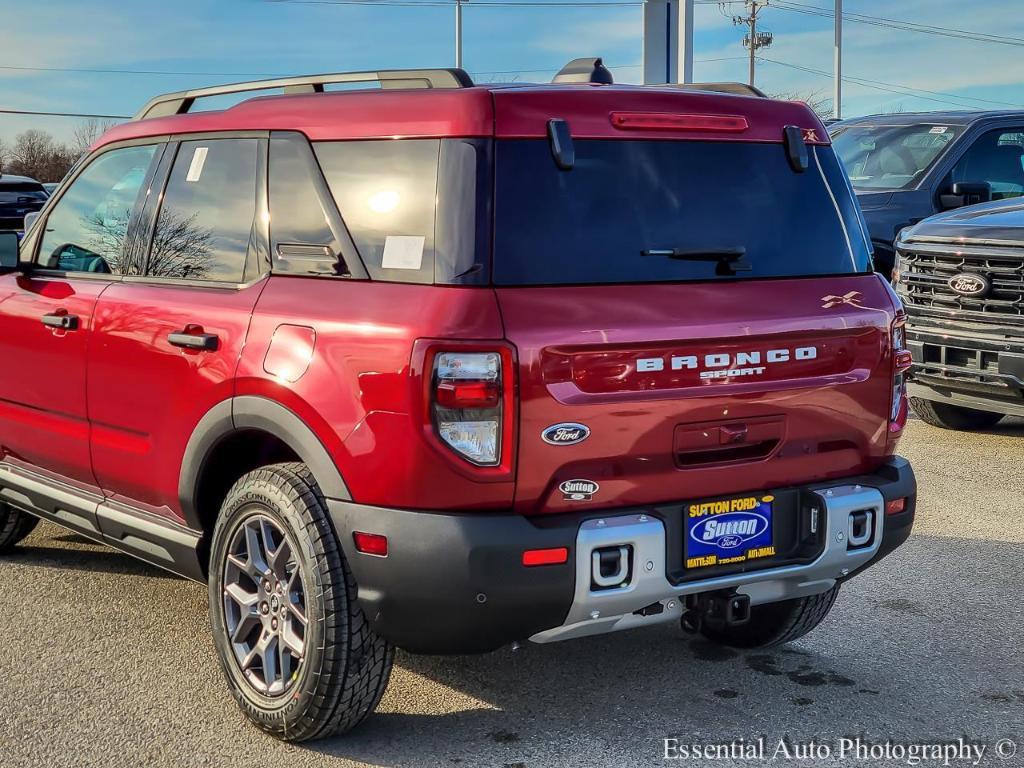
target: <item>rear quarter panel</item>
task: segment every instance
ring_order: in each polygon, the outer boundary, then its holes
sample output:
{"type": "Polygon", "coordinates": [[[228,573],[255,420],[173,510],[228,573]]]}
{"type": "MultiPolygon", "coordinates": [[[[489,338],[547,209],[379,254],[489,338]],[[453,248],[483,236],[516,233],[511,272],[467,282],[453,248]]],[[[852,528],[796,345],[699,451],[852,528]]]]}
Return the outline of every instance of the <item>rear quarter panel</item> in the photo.
{"type": "Polygon", "coordinates": [[[421,372],[413,369],[412,351],[416,339],[501,340],[502,326],[493,290],[486,288],[443,287],[377,282],[272,276],[257,305],[237,379],[237,394],[263,397],[278,402],[299,416],[318,436],[342,474],[354,502],[419,509],[467,509],[510,508],[514,486],[512,477],[478,479],[449,451],[430,439],[425,429],[421,372]],[[277,328],[290,325],[313,329],[315,342],[308,368],[295,382],[267,370],[265,363],[273,342],[276,356],[281,355],[274,338],[277,328]]]}

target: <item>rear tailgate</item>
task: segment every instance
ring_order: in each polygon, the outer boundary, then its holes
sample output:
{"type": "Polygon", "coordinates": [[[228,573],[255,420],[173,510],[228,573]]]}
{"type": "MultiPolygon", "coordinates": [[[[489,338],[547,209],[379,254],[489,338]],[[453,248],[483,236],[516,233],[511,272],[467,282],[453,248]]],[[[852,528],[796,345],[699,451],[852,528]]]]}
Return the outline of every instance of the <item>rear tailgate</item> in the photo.
{"type": "Polygon", "coordinates": [[[497,291],[508,338],[517,346],[519,359],[520,419],[516,507],[525,514],[649,504],[730,495],[852,475],[874,469],[886,455],[887,421],[892,391],[889,334],[894,315],[889,294],[878,277],[867,275],[841,278],[719,284],[504,288],[497,291]],[[552,444],[544,440],[545,430],[560,423],[585,425],[590,435],[577,443],[552,444]],[[558,487],[575,479],[597,483],[596,493],[579,493],[579,486],[558,487]],[[829,301],[829,297],[849,297],[846,302],[829,301]]]}
{"type": "Polygon", "coordinates": [[[887,429],[893,383],[890,338],[895,306],[886,285],[872,273],[868,242],[851,187],[816,117],[803,105],[760,99],[639,89],[590,89],[554,94],[513,90],[495,95],[495,222],[492,272],[507,337],[518,348],[520,401],[516,508],[526,514],[658,504],[781,488],[875,469],[891,446],[887,429]],[[572,140],[559,139],[560,164],[554,161],[545,121],[564,116],[572,140]]]}

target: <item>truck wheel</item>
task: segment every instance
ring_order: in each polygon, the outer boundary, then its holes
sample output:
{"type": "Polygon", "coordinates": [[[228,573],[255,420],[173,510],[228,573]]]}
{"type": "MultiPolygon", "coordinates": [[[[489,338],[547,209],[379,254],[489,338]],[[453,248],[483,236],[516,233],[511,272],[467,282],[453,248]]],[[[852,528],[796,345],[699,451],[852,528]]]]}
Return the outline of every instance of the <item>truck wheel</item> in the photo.
{"type": "Polygon", "coordinates": [[[723,645],[747,649],[772,647],[793,641],[808,633],[824,620],[835,602],[839,589],[838,584],[830,590],[820,594],[790,600],[751,606],[751,618],[745,624],[717,629],[702,627],[701,632],[708,640],[723,645]]]}
{"type": "Polygon", "coordinates": [[[34,529],[40,520],[36,517],[14,509],[4,504],[0,504],[0,553],[6,553],[13,549],[15,545],[29,535],[34,529]]]}
{"type": "Polygon", "coordinates": [[[217,520],[211,546],[209,590],[210,615],[215,643],[230,689],[246,716],[262,729],[286,741],[301,741],[340,734],[353,728],[375,709],[387,685],[393,660],[393,647],[373,633],[356,600],[356,586],[331,524],[324,499],[310,471],[302,464],[282,464],[261,468],[242,477],[229,492],[217,520]]]}
{"type": "Polygon", "coordinates": [[[1003,418],[1003,414],[996,413],[915,398],[911,398],[910,403],[913,410],[925,423],[942,428],[957,430],[976,430],[989,428],[995,425],[1003,418]]]}

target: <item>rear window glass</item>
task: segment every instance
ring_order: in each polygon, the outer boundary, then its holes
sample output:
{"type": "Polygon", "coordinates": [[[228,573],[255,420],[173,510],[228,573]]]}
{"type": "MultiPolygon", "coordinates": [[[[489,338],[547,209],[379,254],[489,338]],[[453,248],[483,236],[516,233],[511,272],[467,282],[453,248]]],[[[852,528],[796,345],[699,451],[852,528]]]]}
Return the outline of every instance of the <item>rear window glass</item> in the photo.
{"type": "Polygon", "coordinates": [[[474,140],[416,139],[324,142],[313,146],[334,200],[372,280],[424,283],[480,283],[488,278],[490,206],[489,182],[490,166],[488,143],[474,140]]]}
{"type": "Polygon", "coordinates": [[[547,140],[504,140],[496,143],[494,283],[505,285],[632,283],[730,279],[716,276],[717,262],[687,260],[659,254],[674,251],[691,253],[742,252],[750,270],[737,272],[739,279],[869,272],[870,253],[850,187],[831,149],[810,146],[810,168],[797,174],[789,166],[782,144],[723,142],[575,140],[575,168],[561,172],[554,163],[547,140]]]}
{"type": "Polygon", "coordinates": [[[48,196],[41,184],[14,182],[5,183],[0,181],[0,203],[9,203],[13,204],[24,203],[39,203],[45,201],[48,196]]]}

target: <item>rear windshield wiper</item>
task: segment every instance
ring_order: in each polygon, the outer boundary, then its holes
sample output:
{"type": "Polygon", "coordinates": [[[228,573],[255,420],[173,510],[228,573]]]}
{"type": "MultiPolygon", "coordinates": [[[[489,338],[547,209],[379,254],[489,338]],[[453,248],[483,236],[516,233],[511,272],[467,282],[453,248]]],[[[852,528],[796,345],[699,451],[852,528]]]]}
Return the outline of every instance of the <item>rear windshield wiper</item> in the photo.
{"type": "Polygon", "coordinates": [[[742,271],[751,271],[752,265],[745,260],[746,250],[743,246],[732,247],[692,249],[675,248],[669,249],[645,249],[640,253],[644,256],[660,256],[678,260],[708,262],[716,262],[716,274],[722,276],[730,276],[742,271]]]}

